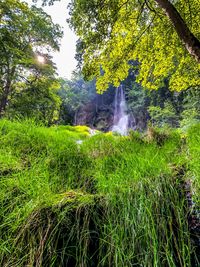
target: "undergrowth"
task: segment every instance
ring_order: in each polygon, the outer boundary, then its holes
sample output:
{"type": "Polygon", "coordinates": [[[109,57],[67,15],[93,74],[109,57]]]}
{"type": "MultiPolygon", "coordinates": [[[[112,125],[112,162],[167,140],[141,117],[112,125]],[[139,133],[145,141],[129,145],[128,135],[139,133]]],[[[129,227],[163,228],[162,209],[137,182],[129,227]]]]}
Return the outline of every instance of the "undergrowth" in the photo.
{"type": "Polygon", "coordinates": [[[11,122],[1,119],[0,124],[0,256],[0,266],[11,267],[33,266],[40,267],[76,267],[127,267],[131,266],[152,267],[161,267],[165,266],[176,267],[199,266],[197,249],[191,241],[187,218],[188,214],[188,207],[184,190],[184,183],[189,177],[194,180],[192,185],[198,199],[200,182],[199,147],[199,127],[191,129],[186,140],[175,130],[167,133],[151,130],[146,137],[134,132],[128,137],[113,136],[109,134],[98,134],[89,138],[89,129],[85,127],[57,126],[46,128],[30,122],[11,122]],[[82,144],[76,143],[79,139],[83,140],[82,144]]]}

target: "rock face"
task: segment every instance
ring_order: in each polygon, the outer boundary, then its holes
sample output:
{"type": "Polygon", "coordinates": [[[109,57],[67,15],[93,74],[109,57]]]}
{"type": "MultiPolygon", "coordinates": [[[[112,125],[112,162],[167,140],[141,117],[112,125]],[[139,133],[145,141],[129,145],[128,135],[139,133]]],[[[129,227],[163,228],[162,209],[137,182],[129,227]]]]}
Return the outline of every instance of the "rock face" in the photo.
{"type": "MultiPolygon", "coordinates": [[[[116,88],[110,87],[105,93],[101,95],[97,94],[95,96],[92,100],[89,100],[87,104],[78,109],[75,115],[74,121],[74,125],[86,125],[90,127],[90,128],[94,128],[98,130],[106,132],[112,130],[114,122],[115,108],[115,100],[116,88]]],[[[147,121],[146,114],[141,112],[134,114],[128,109],[128,128],[135,130],[141,130],[146,128],[146,123],[147,121]]]]}
{"type": "Polygon", "coordinates": [[[108,131],[112,128],[114,112],[114,105],[113,101],[115,93],[115,89],[111,87],[108,91],[101,95],[96,95],[94,99],[89,102],[84,106],[81,107],[77,112],[75,116],[74,124],[77,125],[86,125],[92,128],[96,128],[98,130],[104,131],[108,131]]]}

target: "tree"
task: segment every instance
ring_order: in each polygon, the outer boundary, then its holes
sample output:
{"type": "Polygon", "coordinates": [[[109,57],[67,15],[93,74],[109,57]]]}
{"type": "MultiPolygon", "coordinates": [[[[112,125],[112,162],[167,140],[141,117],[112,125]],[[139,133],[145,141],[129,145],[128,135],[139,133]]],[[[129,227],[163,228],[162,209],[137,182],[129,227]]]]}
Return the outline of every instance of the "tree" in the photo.
{"type": "Polygon", "coordinates": [[[82,76],[79,72],[74,72],[71,80],[64,79],[60,79],[60,88],[58,92],[58,94],[60,97],[62,101],[60,115],[60,121],[63,123],[76,123],[77,112],[78,112],[80,108],[87,104],[93,98],[94,98],[96,90],[95,84],[95,80],[88,82],[84,81],[84,80],[82,76]]]}
{"type": "Polygon", "coordinates": [[[191,88],[188,90],[184,92],[183,103],[182,102],[183,108],[181,115],[181,118],[180,125],[183,130],[187,129],[187,128],[196,123],[200,121],[200,88],[196,87],[198,88],[191,88]]]}
{"type": "Polygon", "coordinates": [[[145,88],[154,89],[161,87],[166,77],[170,77],[169,84],[170,89],[175,90],[182,90],[192,86],[197,86],[200,82],[200,78],[199,74],[200,68],[200,44],[199,40],[200,36],[199,22],[200,18],[200,2],[197,0],[190,1],[182,0],[177,1],[161,0],[108,0],[110,1],[94,0],[89,1],[81,0],[71,1],[70,10],[70,24],[83,42],[83,60],[84,64],[83,71],[85,76],[89,78],[97,77],[97,88],[99,92],[104,92],[111,82],[116,87],[128,76],[128,72],[130,68],[130,60],[137,59],[140,63],[140,71],[137,79],[145,88]]]}
{"type": "Polygon", "coordinates": [[[151,120],[154,126],[155,125],[159,127],[168,126],[174,127],[178,125],[177,124],[178,119],[175,111],[171,103],[166,101],[165,104],[166,105],[162,108],[158,106],[150,106],[148,109],[150,114],[151,120]]]}
{"type": "MultiPolygon", "coordinates": [[[[168,0],[155,0],[157,3],[163,10],[169,18],[171,21],[180,39],[183,43],[188,51],[196,60],[196,61],[200,63],[200,42],[193,33],[192,33],[180,14],[172,3],[168,0]]],[[[188,4],[190,5],[189,1],[188,4]]]]}
{"type": "Polygon", "coordinates": [[[4,0],[0,2],[0,55],[1,59],[0,68],[0,116],[4,115],[7,105],[15,91],[15,82],[27,81],[29,76],[33,75],[36,80],[44,75],[49,76],[53,76],[55,72],[55,68],[49,54],[50,50],[59,50],[59,40],[62,36],[62,32],[59,26],[54,24],[49,16],[41,9],[33,6],[29,9],[28,5],[17,0],[4,0]],[[43,63],[38,61],[38,55],[40,59],[44,59],[43,63]]]}
{"type": "Polygon", "coordinates": [[[13,117],[22,118],[32,118],[38,121],[42,122],[46,125],[50,125],[55,122],[58,121],[61,102],[60,98],[57,94],[58,89],[60,88],[57,80],[52,78],[44,77],[38,78],[35,82],[35,76],[31,76],[27,82],[19,82],[14,84],[14,95],[12,96],[12,100],[10,104],[7,109],[6,116],[10,118],[15,118],[13,117]]]}

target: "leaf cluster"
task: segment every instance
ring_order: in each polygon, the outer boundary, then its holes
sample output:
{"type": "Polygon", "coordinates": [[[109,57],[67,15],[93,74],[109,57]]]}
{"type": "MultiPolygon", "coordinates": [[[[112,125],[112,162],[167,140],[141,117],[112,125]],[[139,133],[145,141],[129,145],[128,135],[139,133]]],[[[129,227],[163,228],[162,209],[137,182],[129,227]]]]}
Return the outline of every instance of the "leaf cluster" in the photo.
{"type": "MultiPolygon", "coordinates": [[[[140,71],[137,79],[145,88],[156,89],[163,85],[164,78],[170,77],[169,85],[171,90],[179,91],[187,88],[191,86],[197,86],[200,82],[199,74],[200,68],[193,58],[187,53],[185,47],[181,42],[170,21],[158,6],[154,0],[144,1],[133,0],[93,1],[77,0],[70,3],[70,24],[83,42],[84,46],[82,51],[84,68],[83,69],[84,75],[90,78],[97,77],[97,88],[99,92],[104,92],[111,83],[116,87],[128,76],[128,72],[131,67],[129,63],[131,60],[136,59],[140,62],[140,71]]],[[[190,29],[198,39],[200,35],[198,23],[200,16],[200,4],[198,0],[192,1],[179,0],[173,3],[176,8],[189,26],[190,29]]]]}

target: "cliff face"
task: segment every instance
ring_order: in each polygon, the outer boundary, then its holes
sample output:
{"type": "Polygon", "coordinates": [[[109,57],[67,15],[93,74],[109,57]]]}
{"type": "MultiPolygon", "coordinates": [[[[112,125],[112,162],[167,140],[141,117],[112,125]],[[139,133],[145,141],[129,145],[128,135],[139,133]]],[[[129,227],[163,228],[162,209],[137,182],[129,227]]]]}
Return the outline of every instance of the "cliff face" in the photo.
{"type": "MultiPolygon", "coordinates": [[[[94,128],[98,130],[106,132],[110,130],[113,126],[114,112],[114,107],[115,91],[116,89],[111,87],[108,91],[101,95],[97,93],[94,98],[84,105],[78,109],[75,115],[74,120],[74,125],[86,125],[90,127],[90,128],[94,128]]],[[[148,119],[146,110],[140,110],[140,109],[136,112],[132,112],[131,108],[128,107],[129,121],[129,128],[136,130],[142,130],[146,128],[147,121],[148,119]]],[[[127,93],[126,96],[127,103],[129,106],[129,96],[127,93]]]]}
{"type": "Polygon", "coordinates": [[[113,122],[114,108],[113,99],[114,101],[115,89],[111,87],[108,91],[101,95],[97,94],[94,98],[85,105],[83,106],[76,112],[74,122],[75,125],[87,125],[92,128],[96,128],[98,130],[104,131],[108,131],[111,129],[113,122]]]}

